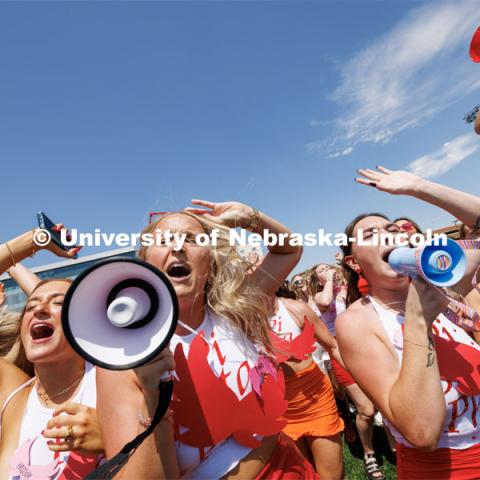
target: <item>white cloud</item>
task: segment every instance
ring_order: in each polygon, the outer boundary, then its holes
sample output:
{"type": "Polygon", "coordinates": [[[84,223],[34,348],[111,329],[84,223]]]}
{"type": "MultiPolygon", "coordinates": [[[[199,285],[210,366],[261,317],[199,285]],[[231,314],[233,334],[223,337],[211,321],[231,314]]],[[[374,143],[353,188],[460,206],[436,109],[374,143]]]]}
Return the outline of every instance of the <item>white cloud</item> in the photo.
{"type": "Polygon", "coordinates": [[[347,147],[347,148],[342,151],[341,151],[328,155],[328,158],[338,158],[338,157],[350,155],[353,151],[353,147],[347,147]]]}
{"type": "Polygon", "coordinates": [[[309,151],[340,152],[359,143],[387,143],[400,132],[423,123],[456,101],[480,87],[478,66],[469,59],[468,46],[473,33],[480,22],[480,9],[478,1],[466,2],[433,2],[413,9],[385,35],[359,52],[340,69],[341,80],[331,97],[345,113],[336,118],[334,138],[327,141],[311,142],[309,151]]]}
{"type": "Polygon", "coordinates": [[[424,178],[434,178],[446,172],[458,164],[478,150],[480,146],[479,138],[472,133],[457,137],[449,142],[445,143],[442,147],[431,153],[423,156],[412,162],[407,167],[408,170],[424,178]]]}

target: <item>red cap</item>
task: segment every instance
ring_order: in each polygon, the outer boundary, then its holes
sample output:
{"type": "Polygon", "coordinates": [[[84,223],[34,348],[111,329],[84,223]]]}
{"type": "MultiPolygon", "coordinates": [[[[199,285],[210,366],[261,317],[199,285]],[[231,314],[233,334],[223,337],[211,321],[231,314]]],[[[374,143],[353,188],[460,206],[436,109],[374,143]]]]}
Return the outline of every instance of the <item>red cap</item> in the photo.
{"type": "Polygon", "coordinates": [[[480,27],[479,27],[473,36],[470,46],[470,56],[473,61],[477,63],[480,62],[480,27]]]}

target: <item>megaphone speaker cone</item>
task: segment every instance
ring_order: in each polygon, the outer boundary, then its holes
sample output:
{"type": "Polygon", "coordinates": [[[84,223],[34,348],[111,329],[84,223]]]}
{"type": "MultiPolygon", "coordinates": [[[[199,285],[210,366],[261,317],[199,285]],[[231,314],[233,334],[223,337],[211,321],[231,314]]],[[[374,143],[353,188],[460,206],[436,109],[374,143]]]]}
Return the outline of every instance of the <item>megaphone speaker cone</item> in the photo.
{"type": "Polygon", "coordinates": [[[94,265],[83,272],[74,280],[65,297],[62,313],[62,323],[65,336],[75,351],[88,361],[100,367],[115,370],[131,369],[146,363],[159,354],[167,345],[175,331],[178,319],[178,305],[175,292],[167,277],[155,267],[136,259],[118,257],[105,260],[94,265]]]}
{"type": "Polygon", "coordinates": [[[461,247],[454,240],[448,239],[446,246],[427,245],[415,248],[401,247],[394,249],[389,256],[388,261],[393,270],[403,275],[408,275],[412,277],[420,276],[430,283],[440,287],[449,287],[459,282],[464,277],[466,266],[466,260],[465,255],[461,247]]]}

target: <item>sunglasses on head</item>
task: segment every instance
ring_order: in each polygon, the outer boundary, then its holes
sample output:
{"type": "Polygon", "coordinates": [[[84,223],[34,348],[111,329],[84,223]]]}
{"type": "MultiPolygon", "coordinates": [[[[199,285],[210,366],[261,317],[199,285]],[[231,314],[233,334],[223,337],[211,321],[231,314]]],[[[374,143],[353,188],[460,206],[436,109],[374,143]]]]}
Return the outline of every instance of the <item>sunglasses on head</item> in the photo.
{"type": "Polygon", "coordinates": [[[417,230],[416,229],[416,227],[412,224],[414,223],[408,222],[406,222],[399,226],[400,230],[408,232],[417,230]]]}
{"type": "Polygon", "coordinates": [[[151,224],[159,220],[161,216],[171,212],[163,211],[165,212],[158,212],[154,211],[156,212],[149,212],[149,224],[151,224]]]}

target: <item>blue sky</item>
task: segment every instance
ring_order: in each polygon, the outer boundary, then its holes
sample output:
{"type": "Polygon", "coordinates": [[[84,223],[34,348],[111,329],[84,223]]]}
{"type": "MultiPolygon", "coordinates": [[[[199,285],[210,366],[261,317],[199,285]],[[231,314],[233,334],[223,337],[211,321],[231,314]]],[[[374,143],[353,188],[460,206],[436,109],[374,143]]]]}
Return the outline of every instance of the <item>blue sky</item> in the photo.
{"type": "MultiPolygon", "coordinates": [[[[409,168],[454,187],[478,194],[480,141],[462,121],[463,114],[480,102],[480,66],[468,60],[468,43],[480,20],[479,3],[362,2],[208,2],[0,2],[0,155],[2,170],[2,242],[34,226],[39,209],[81,231],[135,232],[141,229],[150,210],[171,210],[188,206],[191,197],[217,201],[236,200],[251,204],[284,222],[295,231],[305,233],[322,228],[334,232],[341,231],[355,215],[364,211],[379,210],[393,216],[410,214],[424,227],[438,227],[452,222],[450,216],[414,200],[389,196],[354,184],[355,169],[382,164],[393,169],[409,168]]],[[[299,270],[321,261],[332,261],[335,248],[306,248],[299,270]]],[[[29,265],[51,263],[54,259],[43,251],[29,265]]]]}

